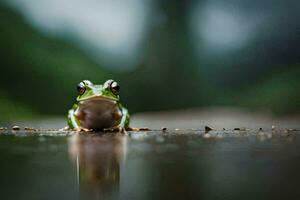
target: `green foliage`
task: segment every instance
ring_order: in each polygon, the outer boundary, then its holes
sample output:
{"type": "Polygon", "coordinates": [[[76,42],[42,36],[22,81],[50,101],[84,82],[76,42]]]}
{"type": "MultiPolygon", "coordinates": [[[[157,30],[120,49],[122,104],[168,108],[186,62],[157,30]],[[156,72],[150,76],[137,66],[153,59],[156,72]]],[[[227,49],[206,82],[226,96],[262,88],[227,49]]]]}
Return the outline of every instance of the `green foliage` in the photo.
{"type": "MultiPolygon", "coordinates": [[[[94,62],[81,50],[61,39],[45,35],[32,28],[22,18],[10,9],[0,6],[0,42],[1,66],[0,71],[1,75],[0,84],[0,120],[16,118],[23,118],[45,114],[65,115],[67,111],[74,102],[77,95],[75,87],[80,80],[88,79],[96,83],[101,83],[108,79],[115,79],[121,84],[121,102],[128,108],[131,113],[143,111],[172,109],[192,107],[223,105],[240,106],[268,109],[280,114],[299,112],[299,105],[300,99],[298,89],[300,85],[299,80],[300,73],[298,64],[278,70],[269,70],[264,76],[248,77],[248,73],[243,71],[236,73],[231,67],[223,68],[227,63],[219,63],[220,59],[216,57],[214,65],[219,66],[216,76],[203,77],[205,73],[201,70],[207,69],[200,66],[192,47],[190,40],[186,33],[185,20],[180,16],[184,12],[181,6],[177,6],[175,10],[167,10],[170,17],[163,27],[151,30],[147,41],[142,63],[134,71],[121,73],[111,72],[99,64],[94,62]],[[221,69],[226,70],[231,70],[230,79],[239,81],[235,86],[227,85],[217,86],[211,82],[223,75],[221,69]],[[252,83],[246,83],[251,79],[252,83]]],[[[255,59],[244,52],[233,56],[242,59],[250,59],[255,66],[255,59]]],[[[233,58],[224,58],[225,61],[233,58]]],[[[273,67],[271,62],[269,69],[273,67]]],[[[248,66],[247,70],[251,70],[248,66]]]]}
{"type": "Polygon", "coordinates": [[[25,105],[19,102],[13,101],[15,100],[4,98],[2,93],[0,101],[0,107],[1,113],[0,118],[0,122],[7,121],[12,121],[16,119],[24,119],[33,118],[37,116],[37,114],[33,109],[33,108],[27,105],[25,105]]]}
{"type": "Polygon", "coordinates": [[[300,83],[300,67],[296,65],[294,66],[287,67],[280,70],[276,70],[272,73],[270,77],[267,77],[259,81],[253,86],[247,87],[241,94],[242,97],[240,105],[244,106],[248,106],[254,108],[268,108],[273,111],[279,114],[288,113],[293,113],[300,112],[300,95],[299,91],[300,83]]]}
{"type": "Polygon", "coordinates": [[[75,87],[78,82],[83,79],[89,79],[93,81],[105,80],[111,75],[97,64],[93,62],[81,51],[62,40],[47,37],[33,29],[24,22],[22,18],[6,8],[0,7],[0,44],[2,48],[0,50],[1,55],[4,55],[1,60],[1,70],[0,89],[4,90],[7,95],[8,99],[16,99],[29,107],[34,107],[37,112],[46,113],[62,114],[72,103],[72,97],[76,95],[75,87]]]}

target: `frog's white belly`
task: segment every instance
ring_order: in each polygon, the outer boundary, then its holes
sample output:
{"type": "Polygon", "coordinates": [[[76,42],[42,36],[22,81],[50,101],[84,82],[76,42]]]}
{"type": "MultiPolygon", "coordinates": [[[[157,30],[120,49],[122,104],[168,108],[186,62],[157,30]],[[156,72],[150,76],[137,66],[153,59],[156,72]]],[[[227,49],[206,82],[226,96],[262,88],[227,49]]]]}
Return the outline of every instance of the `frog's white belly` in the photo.
{"type": "Polygon", "coordinates": [[[77,117],[80,122],[80,126],[86,128],[90,129],[99,130],[106,128],[110,128],[116,126],[119,121],[121,117],[121,111],[116,102],[114,101],[103,98],[99,98],[95,97],[81,102],[75,112],[76,117],[77,117]]]}

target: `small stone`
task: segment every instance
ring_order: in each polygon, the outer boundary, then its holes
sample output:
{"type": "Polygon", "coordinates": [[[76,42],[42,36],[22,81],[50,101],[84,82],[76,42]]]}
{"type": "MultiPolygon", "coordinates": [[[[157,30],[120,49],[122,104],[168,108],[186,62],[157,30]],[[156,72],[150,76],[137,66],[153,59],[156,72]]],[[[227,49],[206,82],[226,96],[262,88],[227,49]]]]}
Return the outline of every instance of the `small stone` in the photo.
{"type": "Polygon", "coordinates": [[[18,126],[14,126],[13,125],[12,130],[20,130],[20,127],[18,126]]]}
{"type": "Polygon", "coordinates": [[[207,133],[202,136],[205,138],[210,138],[212,136],[208,133],[207,133]]]}
{"type": "Polygon", "coordinates": [[[179,131],[181,129],[176,128],[175,131],[179,131]]]}
{"type": "Polygon", "coordinates": [[[208,126],[205,126],[205,131],[206,133],[212,130],[214,129],[208,126]]]}
{"type": "Polygon", "coordinates": [[[275,126],[273,124],[271,127],[272,130],[275,130],[275,126]]]}
{"type": "Polygon", "coordinates": [[[25,127],[24,130],[30,131],[34,131],[36,129],[29,127],[25,127]]]}
{"type": "Polygon", "coordinates": [[[232,130],[242,130],[239,128],[235,128],[232,130]]]}
{"type": "Polygon", "coordinates": [[[150,129],[146,127],[141,127],[143,128],[139,128],[139,131],[149,131],[150,129]]]}
{"type": "Polygon", "coordinates": [[[260,128],[259,127],[259,131],[262,131],[264,129],[260,128]]]}
{"type": "Polygon", "coordinates": [[[223,128],[223,132],[224,131],[227,129],[223,128]]]}
{"type": "Polygon", "coordinates": [[[5,127],[0,127],[0,131],[7,130],[7,128],[5,127]]]}
{"type": "Polygon", "coordinates": [[[162,127],[161,130],[162,131],[166,131],[168,129],[166,127],[162,127]]]}

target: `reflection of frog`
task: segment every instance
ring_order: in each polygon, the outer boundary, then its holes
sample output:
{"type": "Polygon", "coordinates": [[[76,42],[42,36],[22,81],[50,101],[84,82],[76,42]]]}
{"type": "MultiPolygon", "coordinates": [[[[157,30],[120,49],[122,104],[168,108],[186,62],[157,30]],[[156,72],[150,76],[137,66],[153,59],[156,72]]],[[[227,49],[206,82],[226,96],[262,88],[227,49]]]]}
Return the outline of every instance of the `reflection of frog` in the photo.
{"type": "Polygon", "coordinates": [[[127,146],[127,137],[120,135],[115,135],[111,137],[102,137],[101,135],[93,134],[80,134],[80,133],[72,136],[69,140],[69,151],[72,158],[76,161],[77,169],[77,178],[81,193],[83,199],[118,199],[116,198],[111,198],[119,194],[120,175],[120,162],[125,159],[127,146]]]}
{"type": "Polygon", "coordinates": [[[68,124],[69,128],[77,130],[116,130],[123,131],[128,128],[129,130],[129,120],[130,118],[127,109],[122,106],[120,102],[119,91],[120,87],[119,87],[118,83],[112,80],[108,80],[102,85],[94,85],[91,81],[85,80],[78,84],[77,88],[79,95],[77,98],[77,101],[69,111],[68,116],[68,124]]]}

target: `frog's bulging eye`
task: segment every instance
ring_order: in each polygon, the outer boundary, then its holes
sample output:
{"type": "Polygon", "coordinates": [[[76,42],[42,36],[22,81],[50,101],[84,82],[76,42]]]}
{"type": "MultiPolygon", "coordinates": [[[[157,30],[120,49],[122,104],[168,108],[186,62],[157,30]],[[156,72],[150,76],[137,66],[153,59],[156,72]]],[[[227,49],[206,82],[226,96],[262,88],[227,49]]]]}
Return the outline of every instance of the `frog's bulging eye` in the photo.
{"type": "Polygon", "coordinates": [[[110,88],[113,93],[113,94],[118,95],[120,88],[120,87],[117,82],[113,81],[110,85],[110,88]]]}
{"type": "Polygon", "coordinates": [[[83,83],[85,82],[80,82],[77,86],[77,90],[79,94],[80,95],[81,95],[85,92],[86,88],[85,84],[83,83]]]}
{"type": "Polygon", "coordinates": [[[93,85],[91,81],[87,80],[84,80],[81,82],[85,85],[89,85],[87,86],[93,85]]]}

